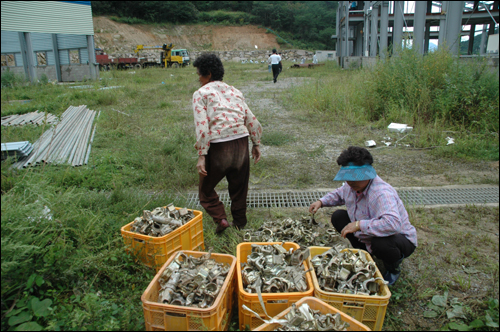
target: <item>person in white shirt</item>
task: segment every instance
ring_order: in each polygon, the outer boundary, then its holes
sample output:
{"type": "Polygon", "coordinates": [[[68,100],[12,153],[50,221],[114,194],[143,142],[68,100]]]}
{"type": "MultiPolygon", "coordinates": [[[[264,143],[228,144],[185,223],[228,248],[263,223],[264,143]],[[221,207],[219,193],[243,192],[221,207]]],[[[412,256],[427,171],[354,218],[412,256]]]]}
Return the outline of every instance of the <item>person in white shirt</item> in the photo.
{"type": "Polygon", "coordinates": [[[273,82],[275,83],[277,82],[277,78],[279,74],[279,70],[281,61],[281,58],[277,53],[276,49],[274,49],[272,50],[273,54],[269,57],[268,62],[269,63],[271,64],[273,73],[273,82]]]}

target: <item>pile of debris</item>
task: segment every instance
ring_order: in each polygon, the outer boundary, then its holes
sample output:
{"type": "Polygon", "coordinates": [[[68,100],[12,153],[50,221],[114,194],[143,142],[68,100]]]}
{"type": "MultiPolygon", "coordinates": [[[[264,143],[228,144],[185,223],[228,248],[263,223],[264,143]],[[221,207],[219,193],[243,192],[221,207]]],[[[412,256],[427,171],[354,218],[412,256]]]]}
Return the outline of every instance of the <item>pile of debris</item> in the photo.
{"type": "Polygon", "coordinates": [[[248,229],[243,229],[243,240],[246,242],[293,242],[305,247],[314,246],[332,246],[340,240],[340,235],[333,227],[325,228],[325,224],[316,222],[313,217],[302,217],[301,221],[288,218],[281,220],[265,222],[261,227],[256,230],[248,229]]]}
{"type": "Polygon", "coordinates": [[[251,244],[252,253],[247,256],[247,263],[242,263],[242,274],[243,288],[250,293],[272,293],[303,292],[307,290],[306,273],[310,270],[304,271],[303,263],[309,256],[309,248],[301,248],[294,251],[287,251],[281,244],[267,245],[263,245],[251,244]]]}
{"type": "Polygon", "coordinates": [[[350,250],[341,251],[342,247],[333,247],[324,253],[316,256],[311,259],[311,264],[315,271],[318,281],[319,287],[323,290],[329,292],[363,295],[365,296],[372,295],[378,295],[380,288],[378,281],[384,284],[388,283],[383,278],[375,277],[377,269],[375,262],[368,260],[364,252],[358,249],[357,253],[350,250]]]}
{"type": "Polygon", "coordinates": [[[45,123],[48,124],[54,124],[58,122],[58,118],[56,116],[49,113],[46,116],[44,112],[35,111],[37,112],[32,112],[24,114],[19,115],[19,114],[5,116],[1,118],[1,126],[20,126],[28,124],[31,124],[39,126],[45,123]]]}
{"type": "Polygon", "coordinates": [[[55,126],[44,132],[40,138],[33,145],[32,153],[27,157],[21,160],[13,166],[20,168],[39,165],[44,163],[61,164],[70,164],[73,166],[80,166],[87,164],[96,127],[91,131],[96,112],[87,108],[85,104],[78,107],[71,106],[62,114],[60,122],[55,126]]]}
{"type": "Polygon", "coordinates": [[[160,288],[158,302],[166,304],[192,307],[205,308],[212,306],[220,291],[230,270],[229,264],[217,263],[214,259],[210,259],[211,251],[198,258],[179,252],[173,261],[164,271],[159,279],[160,288]]]}
{"type": "Polygon", "coordinates": [[[154,211],[144,210],[142,217],[137,217],[131,227],[130,231],[148,236],[159,237],[164,236],[190,221],[195,217],[193,211],[186,208],[176,209],[172,202],[165,207],[158,207],[153,210],[154,211]]]}

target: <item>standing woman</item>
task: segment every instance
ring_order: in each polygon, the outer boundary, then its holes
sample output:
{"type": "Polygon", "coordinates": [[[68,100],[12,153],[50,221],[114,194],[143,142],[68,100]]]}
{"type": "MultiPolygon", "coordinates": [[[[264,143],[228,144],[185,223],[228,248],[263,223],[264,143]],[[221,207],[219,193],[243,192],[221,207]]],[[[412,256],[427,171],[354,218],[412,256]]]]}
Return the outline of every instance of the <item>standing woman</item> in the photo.
{"type": "Polygon", "coordinates": [[[231,200],[231,212],[233,219],[233,225],[239,229],[243,228],[247,224],[246,211],[246,202],[248,187],[250,166],[248,136],[253,141],[252,156],[256,164],[260,159],[261,153],[259,145],[262,133],[262,128],[259,122],[248,107],[241,92],[235,88],[223,82],[224,69],[221,60],[214,54],[205,53],[199,56],[192,65],[197,68],[201,87],[193,95],[193,110],[197,141],[195,145],[199,156],[197,166],[199,177],[199,196],[201,205],[217,224],[216,233],[221,234],[229,225],[223,204],[215,190],[216,186],[225,176],[228,182],[228,190],[231,200]]]}

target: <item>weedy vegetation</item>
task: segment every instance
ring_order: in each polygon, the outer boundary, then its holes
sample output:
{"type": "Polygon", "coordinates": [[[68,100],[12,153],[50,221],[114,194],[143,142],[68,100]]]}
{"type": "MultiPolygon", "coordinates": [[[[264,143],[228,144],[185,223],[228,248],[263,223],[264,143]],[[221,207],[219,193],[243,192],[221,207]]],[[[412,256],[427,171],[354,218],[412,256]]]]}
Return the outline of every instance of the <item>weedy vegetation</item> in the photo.
{"type": "MultiPolygon", "coordinates": [[[[155,273],[125,253],[120,228],[148,209],[174,202],[175,206],[185,206],[187,192],[196,191],[197,185],[195,142],[191,98],[199,85],[195,69],[188,67],[180,69],[154,69],[101,72],[101,81],[61,86],[47,82],[31,85],[12,74],[2,75],[2,115],[19,114],[40,110],[60,116],[70,105],[83,105],[101,112],[88,166],[79,167],[44,165],[20,170],[11,168],[11,159],[1,164],[1,231],[2,257],[1,330],[137,330],[145,328],[140,298],[155,273]],[[98,90],[110,86],[120,86],[114,89],[98,90]],[[17,103],[16,100],[32,100],[28,103],[17,103]]],[[[362,128],[382,129],[390,122],[404,122],[415,127],[410,139],[414,147],[429,149],[427,153],[453,161],[498,161],[498,79],[482,63],[460,64],[444,53],[437,52],[421,58],[404,51],[399,58],[394,58],[371,69],[341,70],[333,63],[310,70],[288,70],[286,76],[306,78],[308,83],[294,86],[274,98],[303,123],[318,124],[318,131],[331,126],[337,133],[361,140],[356,134],[362,128]],[[442,140],[448,134],[442,131],[453,131],[456,144],[443,149],[442,140]]],[[[408,208],[412,221],[419,232],[419,248],[404,266],[402,278],[393,290],[384,328],[392,330],[409,329],[498,329],[498,208],[466,207],[434,210],[408,208]],[[446,293],[449,301],[435,309],[436,317],[424,317],[432,297],[446,293]],[[450,318],[445,313],[460,304],[461,314],[450,318]]],[[[225,81],[235,87],[272,81],[266,65],[226,63],[225,81]]],[[[242,239],[241,234],[231,227],[222,238],[215,234],[215,227],[208,216],[204,215],[205,247],[221,253],[236,254],[236,246],[242,239]]],[[[287,170],[289,164],[274,154],[251,168],[251,183],[263,184],[287,170]]],[[[265,220],[301,216],[306,209],[249,209],[249,227],[258,228],[265,220]]],[[[273,130],[273,117],[262,113],[265,132],[263,145],[282,147],[299,141],[294,133],[273,130]]],[[[2,142],[34,141],[48,128],[25,126],[1,129],[2,142]]],[[[291,187],[314,188],[317,180],[313,170],[287,173],[291,187]]],[[[294,162],[324,154],[325,146],[310,150],[297,148],[297,158],[294,162]]],[[[236,310],[230,328],[238,328],[236,310]]]]}

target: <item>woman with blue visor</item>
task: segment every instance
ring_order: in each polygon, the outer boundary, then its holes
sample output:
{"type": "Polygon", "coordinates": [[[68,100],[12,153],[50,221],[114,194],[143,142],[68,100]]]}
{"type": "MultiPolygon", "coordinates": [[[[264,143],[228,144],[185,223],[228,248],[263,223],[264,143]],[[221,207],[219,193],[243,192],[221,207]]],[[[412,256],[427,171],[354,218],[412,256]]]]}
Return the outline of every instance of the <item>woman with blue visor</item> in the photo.
{"type": "Polygon", "coordinates": [[[379,259],[383,261],[385,269],[384,278],[389,285],[393,285],[399,277],[401,272],[400,266],[403,260],[411,255],[417,246],[417,236],[415,227],[411,225],[407,212],[395,189],[378,177],[375,170],[372,166],[373,158],[369,151],[364,148],[352,146],[342,152],[336,162],[342,167],[333,180],[346,182],[341,187],[327,194],[318,201],[311,204],[308,211],[315,214],[319,208],[345,205],[348,210],[338,210],[333,213],[331,219],[332,224],[341,235],[349,240],[353,248],[366,250],[379,259]]]}

